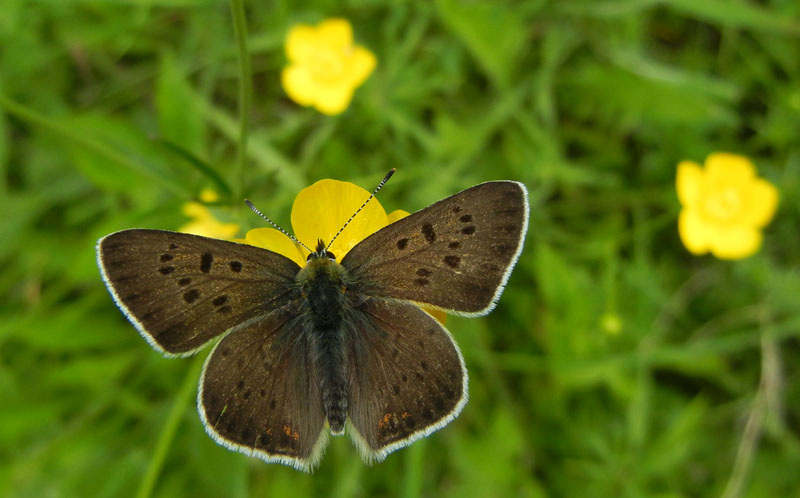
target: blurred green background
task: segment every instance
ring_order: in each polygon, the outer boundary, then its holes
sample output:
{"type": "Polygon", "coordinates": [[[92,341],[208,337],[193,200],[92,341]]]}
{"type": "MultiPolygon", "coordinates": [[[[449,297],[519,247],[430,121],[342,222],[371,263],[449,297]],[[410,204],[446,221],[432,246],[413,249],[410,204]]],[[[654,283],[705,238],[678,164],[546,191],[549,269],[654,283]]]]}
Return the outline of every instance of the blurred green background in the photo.
{"type": "Polygon", "coordinates": [[[230,3],[222,0],[2,0],[0,25],[0,495],[19,497],[133,496],[412,496],[773,497],[800,496],[800,305],[800,5],[797,1],[649,0],[491,2],[362,0],[297,2],[245,1],[254,100],[248,116],[251,134],[242,182],[238,173],[240,71],[230,3]],[[188,221],[180,208],[209,186],[222,196],[213,213],[246,228],[264,225],[233,192],[241,191],[285,228],[295,193],[320,178],[337,178],[371,189],[391,166],[399,171],[379,196],[385,208],[414,211],[472,184],[494,179],[523,180],[530,190],[531,222],[525,250],[496,311],[484,318],[447,320],[471,371],[470,403],[450,426],[368,468],[346,438],[334,438],[315,475],[228,452],[206,436],[194,405],[199,359],[164,359],[147,345],[112,303],[95,264],[94,242],[111,231],[135,227],[175,229],[188,221]],[[756,257],[734,262],[691,256],[678,240],[675,166],[683,158],[700,162],[713,150],[746,154],[781,192],[780,208],[756,257]],[[290,102],[280,86],[284,35],[295,22],[315,23],[332,16],[351,20],[357,41],[375,53],[379,64],[343,115],[328,117],[290,102]]]}

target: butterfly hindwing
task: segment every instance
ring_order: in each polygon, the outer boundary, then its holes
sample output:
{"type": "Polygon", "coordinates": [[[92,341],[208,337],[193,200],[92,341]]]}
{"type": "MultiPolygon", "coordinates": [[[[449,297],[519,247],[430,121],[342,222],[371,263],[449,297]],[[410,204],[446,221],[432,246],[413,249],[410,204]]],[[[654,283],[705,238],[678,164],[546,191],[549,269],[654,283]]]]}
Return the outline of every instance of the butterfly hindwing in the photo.
{"type": "Polygon", "coordinates": [[[351,321],[348,360],[351,435],[366,461],[382,460],[389,453],[437,430],[457,416],[467,401],[467,374],[461,354],[449,333],[442,325],[416,305],[373,298],[366,301],[355,311],[351,321]]]}
{"type": "Polygon", "coordinates": [[[327,439],[320,387],[311,356],[312,349],[297,317],[285,311],[277,311],[232,333],[217,344],[207,359],[201,379],[198,397],[198,409],[207,431],[217,442],[229,448],[270,461],[276,461],[308,471],[318,462],[327,439]]]}
{"type": "Polygon", "coordinates": [[[152,346],[162,352],[175,355],[191,354],[217,335],[286,304],[290,287],[299,268],[296,263],[283,256],[257,247],[187,234],[159,230],[133,229],[110,234],[97,243],[97,258],[105,283],[120,308],[152,346]]]}
{"type": "Polygon", "coordinates": [[[519,255],[527,229],[528,211],[527,191],[520,182],[498,181],[484,183],[458,193],[381,229],[358,244],[343,257],[342,265],[363,283],[365,293],[375,296],[394,298],[429,304],[442,309],[472,316],[488,313],[494,306],[519,255]]]}

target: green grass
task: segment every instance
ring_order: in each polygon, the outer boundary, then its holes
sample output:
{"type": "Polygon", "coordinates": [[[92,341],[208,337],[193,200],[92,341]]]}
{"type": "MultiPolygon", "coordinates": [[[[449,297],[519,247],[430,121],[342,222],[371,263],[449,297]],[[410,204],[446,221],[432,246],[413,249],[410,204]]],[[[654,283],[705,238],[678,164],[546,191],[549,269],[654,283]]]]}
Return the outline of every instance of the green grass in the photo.
{"type": "Polygon", "coordinates": [[[784,497],[800,495],[800,236],[800,7],[793,1],[662,0],[485,2],[356,0],[345,2],[244,1],[247,30],[237,41],[230,4],[222,0],[60,1],[3,0],[0,22],[0,458],[0,496],[368,496],[784,497]],[[110,300],[95,264],[94,244],[101,235],[129,227],[176,228],[186,221],[179,208],[209,186],[223,196],[214,213],[247,229],[263,223],[241,203],[245,195],[287,229],[292,199],[300,189],[321,178],[348,180],[370,189],[393,166],[399,170],[379,196],[386,208],[413,211],[483,180],[514,179],[527,183],[531,198],[531,224],[524,252],[497,309],[485,318],[448,320],[470,370],[470,401],[461,416],[444,429],[368,468],[345,438],[334,438],[316,474],[309,475],[224,450],[205,435],[194,405],[198,360],[167,360],[147,346],[110,300]],[[682,159],[701,161],[713,150],[746,154],[781,192],[780,208],[756,257],[734,262],[691,256],[678,240],[675,166],[682,159]],[[330,118],[291,103],[280,86],[284,36],[291,24],[343,16],[352,21],[357,40],[375,53],[379,64],[344,114],[330,118]],[[248,47],[253,79],[242,82],[242,46],[248,47]],[[618,334],[603,326],[608,315],[620,319],[618,334]],[[252,101],[241,103],[251,84],[252,101]]]}

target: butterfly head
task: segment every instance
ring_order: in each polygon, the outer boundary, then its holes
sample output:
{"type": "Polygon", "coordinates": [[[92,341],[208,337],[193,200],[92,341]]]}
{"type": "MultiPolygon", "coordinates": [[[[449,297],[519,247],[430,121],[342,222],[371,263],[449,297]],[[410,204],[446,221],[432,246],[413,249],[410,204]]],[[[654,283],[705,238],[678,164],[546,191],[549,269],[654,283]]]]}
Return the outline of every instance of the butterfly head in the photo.
{"type": "Polygon", "coordinates": [[[311,252],[308,256],[306,264],[296,275],[295,280],[299,286],[302,296],[324,312],[331,309],[330,300],[337,301],[344,292],[347,286],[347,272],[336,260],[334,254],[327,250],[324,242],[319,240],[315,251],[311,252]]]}
{"type": "Polygon", "coordinates": [[[321,259],[326,258],[333,261],[337,261],[335,255],[331,252],[327,250],[328,245],[326,245],[322,239],[318,239],[318,243],[315,251],[310,252],[306,260],[308,262],[317,259],[321,259]]]}

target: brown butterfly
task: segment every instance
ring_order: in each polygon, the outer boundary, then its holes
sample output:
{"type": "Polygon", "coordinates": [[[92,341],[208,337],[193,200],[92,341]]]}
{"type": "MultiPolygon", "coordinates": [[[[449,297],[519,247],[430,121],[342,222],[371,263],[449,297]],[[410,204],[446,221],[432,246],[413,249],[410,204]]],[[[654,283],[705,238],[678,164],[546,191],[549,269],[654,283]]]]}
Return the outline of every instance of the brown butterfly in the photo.
{"type": "Polygon", "coordinates": [[[469,188],[389,225],[361,241],[339,260],[327,250],[331,242],[320,241],[303,267],[284,256],[259,247],[162,230],[135,229],[116,232],[98,240],[97,261],[107,288],[120,308],[151,346],[169,356],[188,356],[222,335],[205,362],[200,384],[197,408],[208,433],[223,446],[253,456],[310,471],[320,459],[329,434],[349,433],[366,462],[382,461],[388,454],[446,425],[459,414],[467,400],[467,374],[463,358],[447,329],[417,305],[422,304],[464,316],[480,316],[492,311],[520,254],[527,229],[529,209],[525,185],[511,181],[495,181],[469,188]]]}

